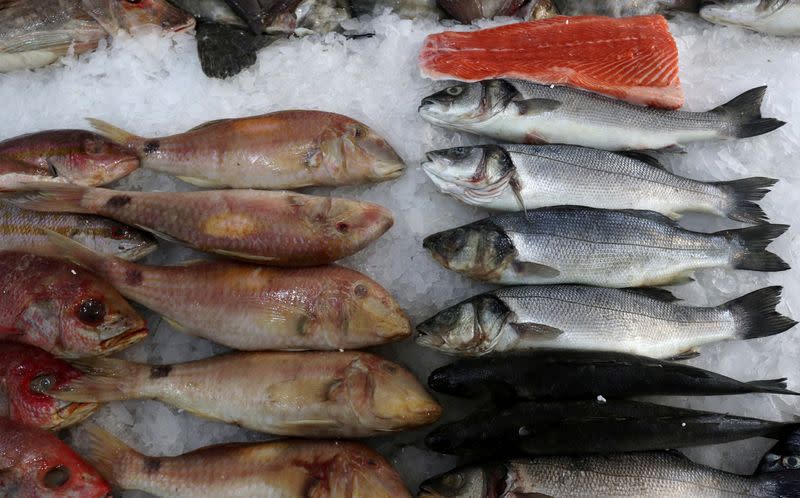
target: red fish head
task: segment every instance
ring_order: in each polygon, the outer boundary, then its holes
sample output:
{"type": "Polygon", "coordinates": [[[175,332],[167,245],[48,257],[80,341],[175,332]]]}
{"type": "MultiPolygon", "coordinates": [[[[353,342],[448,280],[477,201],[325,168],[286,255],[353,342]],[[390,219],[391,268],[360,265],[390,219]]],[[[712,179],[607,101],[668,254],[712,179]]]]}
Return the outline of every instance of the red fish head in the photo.
{"type": "Polygon", "coordinates": [[[3,359],[0,369],[0,385],[3,389],[0,393],[0,398],[6,398],[0,405],[7,407],[6,416],[13,420],[51,430],[58,430],[83,420],[96,410],[98,405],[94,403],[73,403],[61,401],[44,394],[49,389],[57,388],[74,379],[81,376],[81,372],[66,362],[41,349],[25,344],[9,342],[0,342],[0,355],[3,359]]]}
{"type": "Polygon", "coordinates": [[[348,170],[355,171],[363,171],[363,176],[372,181],[382,181],[397,178],[402,174],[405,168],[405,163],[395,151],[378,133],[366,126],[354,120],[345,124],[341,139],[342,161],[348,170]]]}
{"type": "Polygon", "coordinates": [[[88,132],[81,132],[71,139],[71,146],[64,149],[66,153],[57,163],[51,163],[51,168],[56,176],[63,177],[74,183],[92,186],[106,184],[126,176],[139,167],[139,160],[135,153],[99,135],[88,132]]]}
{"type": "Polygon", "coordinates": [[[157,25],[164,29],[178,32],[195,27],[195,19],[187,13],[164,0],[110,0],[116,3],[117,10],[121,11],[124,20],[117,20],[122,23],[125,29],[130,30],[143,25],[157,25]]]}
{"type": "Polygon", "coordinates": [[[110,486],[94,469],[87,464],[69,447],[49,432],[6,419],[0,419],[0,455],[3,459],[4,468],[0,481],[4,490],[12,490],[8,496],[47,498],[100,498],[109,496],[110,486]]]}

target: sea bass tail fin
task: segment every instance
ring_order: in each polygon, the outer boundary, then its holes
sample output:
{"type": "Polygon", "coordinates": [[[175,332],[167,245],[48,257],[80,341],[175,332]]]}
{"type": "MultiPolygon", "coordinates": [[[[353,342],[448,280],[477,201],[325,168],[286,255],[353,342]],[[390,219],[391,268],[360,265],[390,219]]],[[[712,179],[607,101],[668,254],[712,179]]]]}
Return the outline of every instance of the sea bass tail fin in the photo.
{"type": "Polygon", "coordinates": [[[800,395],[799,393],[787,389],[787,378],[781,378],[777,379],[771,379],[746,382],[747,385],[752,387],[756,392],[767,393],[793,395],[800,395]]]}
{"type": "Polygon", "coordinates": [[[118,144],[126,147],[137,152],[141,152],[142,147],[147,140],[144,137],[138,136],[102,120],[94,118],[85,118],[95,130],[95,131],[106,138],[118,144]]]}
{"type": "Polygon", "coordinates": [[[768,86],[762,86],[745,92],[726,103],[716,108],[712,111],[726,116],[733,125],[732,136],[736,138],[744,138],[761,135],[781,127],[786,123],[777,119],[769,118],[762,118],[761,111],[761,105],[768,86]]]}
{"type": "Polygon", "coordinates": [[[782,271],[790,269],[789,265],[779,256],[766,250],[767,246],[776,238],[783,234],[790,227],[787,225],[766,224],[742,229],[727,230],[719,233],[729,239],[737,248],[733,256],[731,264],[734,268],[739,269],[757,271],[782,271]]]}
{"type": "Polygon", "coordinates": [[[95,214],[94,209],[84,201],[86,194],[91,192],[92,188],[63,182],[32,180],[21,175],[15,175],[14,181],[5,179],[0,189],[2,198],[21,208],[35,211],[56,212],[65,212],[79,214],[95,214]]]}
{"type": "Polygon", "coordinates": [[[136,398],[136,393],[132,393],[131,386],[137,383],[142,373],[148,370],[149,366],[112,358],[87,358],[70,362],[86,373],[75,379],[71,380],[48,392],[47,394],[58,399],[75,402],[104,402],[131,399],[136,398]]]}
{"type": "Polygon", "coordinates": [[[754,177],[734,181],[714,183],[725,192],[728,202],[724,214],[731,219],[747,223],[759,224],[767,222],[769,218],[757,202],[763,198],[779,180],[762,177],[754,177]]]}
{"type": "Polygon", "coordinates": [[[781,333],[793,327],[797,322],[777,312],[775,308],[780,303],[782,287],[778,286],[772,286],[755,291],[724,304],[722,306],[731,312],[737,325],[736,339],[751,339],[769,336],[781,333]]]}
{"type": "Polygon", "coordinates": [[[135,469],[139,466],[131,465],[132,461],[144,459],[145,457],[108,432],[93,423],[86,423],[83,428],[88,437],[87,448],[82,455],[103,477],[114,485],[119,486],[127,469],[135,469]]]}

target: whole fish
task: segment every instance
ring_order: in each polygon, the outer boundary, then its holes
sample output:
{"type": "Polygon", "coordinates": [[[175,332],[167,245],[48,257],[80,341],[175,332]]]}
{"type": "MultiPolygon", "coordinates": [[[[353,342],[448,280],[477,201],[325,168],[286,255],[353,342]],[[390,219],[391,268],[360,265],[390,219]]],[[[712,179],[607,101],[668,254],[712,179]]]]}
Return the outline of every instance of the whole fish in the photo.
{"type": "Polygon", "coordinates": [[[139,161],[136,154],[96,133],[80,130],[50,130],[23,135],[0,142],[0,155],[35,166],[44,174],[64,179],[72,183],[90,186],[107,184],[126,176],[139,167],[139,161]]]}
{"type": "Polygon", "coordinates": [[[610,287],[656,286],[689,281],[692,273],[698,269],[720,267],[759,271],[782,271],[790,268],[780,257],[765,250],[769,243],[788,229],[787,225],[762,225],[707,234],[683,229],[667,217],[651,211],[607,210],[569,206],[559,206],[521,212],[496,215],[461,227],[434,234],[424,239],[423,245],[441,265],[481,281],[506,284],[542,284],[577,283],[610,287]]]}
{"type": "Polygon", "coordinates": [[[706,20],[718,24],[738,26],[751,30],[778,36],[800,36],[800,1],[796,0],[713,0],[704,2],[699,14],[706,20]]]}
{"type": "Polygon", "coordinates": [[[762,461],[777,461],[775,468],[758,472],[752,476],[732,474],[697,464],[675,451],[646,452],[621,454],[528,458],[506,460],[462,467],[429,479],[421,484],[418,498],[512,498],[542,496],[554,496],[566,498],[579,498],[590,496],[600,498],[654,498],[675,497],[716,498],[739,498],[743,496],[765,498],[794,498],[800,493],[800,474],[797,470],[800,460],[800,448],[793,444],[788,453],[767,453],[762,461]]]}
{"type": "Polygon", "coordinates": [[[84,269],[61,259],[47,258],[19,252],[2,252],[0,256],[0,292],[3,296],[0,306],[0,338],[34,345],[61,357],[75,357],[110,354],[125,348],[147,337],[146,323],[114,289],[95,275],[84,269]]]}
{"type": "Polygon", "coordinates": [[[366,352],[272,352],[238,353],[175,365],[146,365],[115,359],[88,359],[77,364],[90,374],[50,388],[47,393],[61,400],[91,402],[133,399],[156,399],[199,416],[236,424],[245,428],[278,435],[310,437],[365,437],[424,425],[437,420],[442,410],[413,376],[401,366],[367,353],[366,352]]]}
{"type": "Polygon", "coordinates": [[[56,234],[50,234],[51,240],[60,246],[63,254],[99,274],[122,294],[160,314],[178,329],[233,348],[244,350],[354,349],[387,343],[408,337],[411,332],[408,318],[388,292],[366,276],[350,269],[334,266],[297,269],[281,269],[223,261],[194,262],[168,267],[145,266],[98,254],[56,234]]]}
{"type": "Polygon", "coordinates": [[[677,304],[671,294],[665,291],[649,289],[612,289],[595,287],[554,285],[503,288],[476,296],[443,311],[419,325],[418,344],[448,353],[469,356],[547,348],[558,349],[623,352],[661,358],[696,356],[694,349],[701,345],[725,340],[748,339],[778,334],[795,326],[795,321],[776,312],[775,308],[780,302],[781,287],[764,288],[715,307],[690,307],[677,304]]]}
{"type": "Polygon", "coordinates": [[[648,15],[662,13],[670,13],[675,11],[698,12],[700,0],[543,0],[547,2],[553,3],[557,14],[570,16],[587,15],[595,15],[615,17],[622,17],[648,15]]]}
{"type": "Polygon", "coordinates": [[[6,417],[14,421],[50,430],[59,430],[82,421],[93,413],[99,406],[95,403],[61,401],[46,394],[47,390],[57,388],[81,376],[82,372],[68,363],[55,357],[41,349],[26,344],[0,341],[0,355],[4,359],[0,364],[0,417],[6,417]]]}
{"type": "Polygon", "coordinates": [[[100,41],[121,31],[133,31],[141,25],[156,25],[172,31],[180,31],[194,26],[194,19],[164,0],[61,0],[54,2],[47,0],[4,0],[0,6],[0,73],[21,69],[41,67],[53,63],[71,51],[78,55],[95,49],[100,41]]]}
{"type": "Polygon", "coordinates": [[[639,153],[617,153],[569,145],[518,145],[508,144],[453,148],[429,152],[422,168],[440,190],[468,204],[504,211],[514,211],[561,205],[580,205],[608,209],[635,209],[655,211],[675,219],[687,212],[698,212],[727,217],[737,221],[760,223],[767,221],[766,215],[756,202],[764,197],[777,180],[757,177],[727,182],[700,182],[669,173],[654,157],[639,153]]]}
{"type": "Polygon", "coordinates": [[[552,455],[606,453],[657,450],[718,444],[756,437],[779,437],[796,428],[798,424],[777,422],[633,401],[614,400],[605,402],[587,401],[523,402],[501,411],[480,410],[462,420],[440,426],[430,433],[425,440],[427,446],[440,453],[489,455],[523,453],[533,455],[552,455]]]}
{"type": "Polygon", "coordinates": [[[361,444],[343,441],[284,440],[245,444],[228,444],[205,447],[177,456],[153,457],[140,454],[97,426],[89,425],[90,443],[86,456],[110,482],[121,488],[139,490],[165,498],[194,498],[200,496],[226,497],[233,496],[255,496],[267,498],[412,498],[399,475],[381,455],[361,444]]]}
{"type": "Polygon", "coordinates": [[[99,120],[89,119],[93,126],[102,134],[139,155],[142,167],[174,175],[191,184],[206,187],[221,187],[283,189],[310,186],[336,186],[388,180],[400,177],[405,167],[403,161],[386,141],[366,125],[343,115],[319,111],[291,110],[244,118],[218,120],[203,124],[184,133],[160,138],[145,138],[134,135],[99,120]]]}
{"type": "Polygon", "coordinates": [[[599,396],[609,399],[654,395],[718,395],[754,393],[799,394],[786,389],[786,378],[743,382],[709,371],[679,363],[672,363],[637,355],[613,352],[541,350],[528,353],[480,358],[463,359],[434,370],[428,378],[429,387],[439,392],[462,397],[475,397],[488,392],[502,400],[525,399],[595,399],[599,396]]]}
{"type": "Polygon", "coordinates": [[[676,148],[693,142],[751,137],[767,133],[784,125],[783,121],[771,118],[762,118],[760,108],[767,87],[755,88],[712,110],[705,112],[672,111],[641,106],[585,91],[562,86],[542,85],[526,81],[497,79],[471,83],[459,83],[423,99],[419,111],[421,117],[432,124],[516,143],[557,143],[579,145],[608,150],[632,150],[676,148]]]}
{"type": "Polygon", "coordinates": [[[101,253],[114,255],[123,259],[134,260],[142,258],[151,253],[158,247],[153,236],[147,233],[105,218],[95,216],[54,213],[43,213],[21,209],[8,202],[0,201],[0,251],[21,251],[43,256],[60,257],[59,252],[52,246],[44,229],[56,232],[101,253]]]}
{"type": "Polygon", "coordinates": [[[0,417],[0,467],[2,471],[0,478],[0,492],[4,497],[34,498],[105,498],[111,491],[110,487],[96,471],[88,465],[71,449],[54,435],[44,430],[0,417]]]}
{"type": "Polygon", "coordinates": [[[379,205],[338,198],[305,195],[286,191],[274,192],[243,190],[184,192],[126,192],[56,183],[21,180],[15,184],[6,182],[2,189],[9,201],[22,208],[41,211],[99,215],[141,228],[201,250],[225,256],[275,265],[294,266],[308,266],[329,263],[354,254],[385,233],[394,224],[391,212],[379,205]]]}

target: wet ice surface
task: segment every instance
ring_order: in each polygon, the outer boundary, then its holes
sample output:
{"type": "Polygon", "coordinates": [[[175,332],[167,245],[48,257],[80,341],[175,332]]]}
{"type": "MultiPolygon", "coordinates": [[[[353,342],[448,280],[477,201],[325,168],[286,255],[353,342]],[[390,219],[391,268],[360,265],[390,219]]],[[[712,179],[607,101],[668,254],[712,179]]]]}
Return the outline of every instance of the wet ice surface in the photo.
{"type": "MultiPolygon", "coordinates": [[[[118,40],[94,54],[31,73],[0,74],[0,100],[3,104],[0,138],[50,128],[85,127],[84,116],[98,117],[145,136],[180,132],[208,120],[294,108],[318,109],[343,113],[359,119],[384,134],[410,166],[406,175],[394,182],[371,186],[335,189],[335,195],[379,202],[394,210],[396,224],[380,241],[343,263],[364,272],[391,290],[416,323],[444,307],[486,289],[439,267],[420,247],[423,236],[480,218],[484,213],[437,193],[418,166],[426,150],[477,142],[475,138],[435,128],[420,120],[415,112],[421,98],[444,85],[421,79],[415,59],[425,35],[443,29],[431,20],[408,21],[384,14],[366,24],[377,33],[374,38],[349,40],[336,35],[281,41],[262,51],[255,66],[229,81],[208,80],[200,70],[193,37],[184,33],[164,38],[152,32],[118,40]]],[[[797,225],[771,247],[794,267],[800,267],[798,192],[800,181],[800,99],[796,98],[800,68],[800,40],[771,38],[737,29],[708,25],[688,15],[670,21],[681,55],[681,75],[689,110],[706,110],[750,88],[769,84],[764,114],[791,122],[775,133],[754,139],[689,147],[686,154],[666,154],[661,158],[675,172],[707,181],[763,175],[782,179],[763,203],[772,221],[797,225]]],[[[263,440],[266,436],[218,423],[205,421],[153,401],[108,404],[93,420],[150,455],[176,455],[214,442],[263,440]]],[[[693,364],[744,380],[789,376],[789,388],[800,389],[797,329],[774,338],[707,346],[693,364]]],[[[673,289],[690,304],[716,304],[771,283],[786,286],[782,312],[800,318],[800,287],[795,271],[772,275],[716,270],[699,273],[696,283],[673,289]]],[[[125,358],[156,363],[185,361],[220,354],[225,348],[178,333],[156,316],[148,314],[152,337],[122,354],[125,358]]],[[[456,460],[426,451],[421,441],[427,429],[369,441],[395,464],[414,492],[421,479],[450,467],[456,460]]],[[[698,399],[672,398],[672,402],[693,407],[789,421],[800,415],[800,399],[766,395],[698,399]]],[[[759,440],[687,451],[696,461],[735,471],[750,472],[768,441],[759,440]]],[[[448,359],[409,341],[377,350],[412,369],[421,379],[448,359]]],[[[141,170],[119,184],[120,189],[188,190],[189,186],[167,176],[141,170]]],[[[198,256],[192,251],[167,243],[148,263],[173,263],[198,256]]],[[[684,226],[707,231],[737,226],[732,222],[697,216],[684,219],[684,226]]],[[[440,395],[447,421],[464,416],[471,405],[440,395]]]]}

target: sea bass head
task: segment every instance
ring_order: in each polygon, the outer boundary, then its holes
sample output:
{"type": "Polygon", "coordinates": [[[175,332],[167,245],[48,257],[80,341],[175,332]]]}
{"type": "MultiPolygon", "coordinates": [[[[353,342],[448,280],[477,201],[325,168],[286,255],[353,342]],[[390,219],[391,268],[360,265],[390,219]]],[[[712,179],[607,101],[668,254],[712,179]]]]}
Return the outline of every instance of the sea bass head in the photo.
{"type": "Polygon", "coordinates": [[[196,20],[190,15],[165,0],[81,0],[82,5],[91,16],[100,23],[107,32],[114,36],[119,30],[131,32],[142,26],[154,25],[170,31],[180,31],[193,28],[196,20]]]}
{"type": "Polygon", "coordinates": [[[97,134],[81,130],[52,130],[23,135],[0,143],[0,155],[8,157],[37,167],[51,175],[79,185],[94,186],[107,184],[126,176],[139,167],[139,159],[134,153],[97,134]]]}
{"type": "Polygon", "coordinates": [[[405,163],[387,141],[373,130],[365,125],[348,117],[337,115],[333,125],[320,137],[318,151],[307,160],[311,167],[321,167],[330,172],[330,177],[337,178],[352,179],[347,182],[382,181],[398,178],[405,170],[405,163]]]}
{"type": "Polygon", "coordinates": [[[502,464],[489,464],[459,467],[443,474],[428,479],[421,484],[418,498],[498,498],[503,496],[507,484],[506,479],[507,470],[502,464]]]}
{"type": "Polygon", "coordinates": [[[99,405],[93,403],[64,402],[45,394],[47,390],[61,386],[81,376],[81,371],[41,349],[26,344],[11,342],[0,342],[0,355],[3,359],[0,369],[0,415],[16,421],[50,430],[59,430],[83,420],[95,411],[99,405]]]}
{"type": "Polygon", "coordinates": [[[519,93],[512,85],[503,80],[496,79],[482,81],[474,83],[461,83],[448,87],[441,91],[423,99],[419,108],[420,116],[431,123],[456,127],[485,122],[505,109],[508,104],[519,93]]]}
{"type": "Polygon", "coordinates": [[[474,356],[482,355],[492,351],[501,335],[503,326],[509,313],[509,309],[501,300],[490,294],[485,294],[476,296],[444,310],[432,317],[417,326],[418,335],[416,342],[422,346],[438,350],[445,353],[474,356]]]}
{"type": "Polygon", "coordinates": [[[440,406],[427,392],[414,376],[401,366],[373,355],[361,354],[346,369],[342,381],[335,384],[327,398],[333,400],[345,396],[362,425],[373,430],[396,431],[432,423],[440,417],[442,410],[440,406]]]}
{"type": "Polygon", "coordinates": [[[703,2],[700,12],[701,17],[712,23],[719,24],[739,26],[755,30],[778,35],[800,35],[800,27],[797,20],[797,14],[783,16],[784,12],[794,8],[800,12],[797,5],[791,6],[795,2],[784,0],[712,0],[703,2]]]}
{"type": "Polygon", "coordinates": [[[515,170],[513,162],[504,149],[496,145],[482,145],[470,147],[459,147],[428,152],[426,161],[422,166],[425,172],[440,190],[470,204],[477,205],[485,204],[503,193],[509,186],[513,188],[516,183],[514,179],[515,170]]]}
{"type": "Polygon", "coordinates": [[[48,498],[106,498],[110,493],[110,486],[92,467],[87,464],[71,449],[54,435],[44,430],[4,418],[0,418],[0,456],[3,460],[2,479],[0,483],[5,496],[48,498]]]}
{"type": "Polygon", "coordinates": [[[513,262],[516,253],[513,243],[506,233],[489,219],[485,219],[464,226],[430,235],[423,240],[423,247],[428,249],[434,259],[446,268],[462,273],[474,279],[488,281],[494,279],[513,262]]]}
{"type": "Polygon", "coordinates": [[[14,271],[36,282],[37,287],[18,319],[16,327],[21,333],[17,340],[45,349],[60,357],[79,357],[111,354],[147,337],[146,323],[115,289],[92,273],[78,266],[57,259],[36,257],[28,254],[6,252],[2,254],[5,263],[14,267],[14,271]]]}

